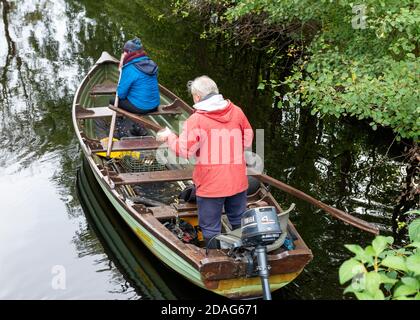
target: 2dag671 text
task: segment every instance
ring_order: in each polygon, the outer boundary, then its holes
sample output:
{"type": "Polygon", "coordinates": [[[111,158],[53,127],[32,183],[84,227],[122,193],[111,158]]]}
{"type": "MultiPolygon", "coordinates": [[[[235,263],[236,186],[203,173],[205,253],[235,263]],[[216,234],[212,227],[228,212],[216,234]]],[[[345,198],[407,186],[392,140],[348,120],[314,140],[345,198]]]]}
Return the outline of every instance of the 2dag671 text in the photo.
{"type": "Polygon", "coordinates": [[[257,305],[205,305],[205,308],[196,307],[190,306],[175,306],[170,304],[167,306],[162,307],[161,312],[162,315],[184,315],[189,317],[193,317],[195,313],[199,314],[212,315],[257,315],[257,305]]]}

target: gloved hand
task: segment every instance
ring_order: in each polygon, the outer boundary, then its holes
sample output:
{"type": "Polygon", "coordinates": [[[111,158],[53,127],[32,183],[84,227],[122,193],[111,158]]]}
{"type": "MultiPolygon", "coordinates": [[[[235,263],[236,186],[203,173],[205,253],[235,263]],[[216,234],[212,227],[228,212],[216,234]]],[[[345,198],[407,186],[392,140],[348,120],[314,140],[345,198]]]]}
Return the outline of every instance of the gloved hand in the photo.
{"type": "Polygon", "coordinates": [[[164,142],[168,139],[169,135],[173,132],[167,127],[166,126],[164,130],[160,130],[157,134],[156,139],[158,142],[164,142]]]}

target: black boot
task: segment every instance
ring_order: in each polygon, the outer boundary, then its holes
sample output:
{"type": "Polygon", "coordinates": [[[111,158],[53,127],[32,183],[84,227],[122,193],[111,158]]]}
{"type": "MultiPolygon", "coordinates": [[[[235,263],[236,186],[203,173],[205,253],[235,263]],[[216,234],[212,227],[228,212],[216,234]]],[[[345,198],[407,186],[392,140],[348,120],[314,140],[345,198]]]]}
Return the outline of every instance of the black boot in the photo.
{"type": "Polygon", "coordinates": [[[204,238],[206,248],[209,249],[218,249],[220,248],[219,243],[219,241],[214,237],[212,238],[204,238]]]}

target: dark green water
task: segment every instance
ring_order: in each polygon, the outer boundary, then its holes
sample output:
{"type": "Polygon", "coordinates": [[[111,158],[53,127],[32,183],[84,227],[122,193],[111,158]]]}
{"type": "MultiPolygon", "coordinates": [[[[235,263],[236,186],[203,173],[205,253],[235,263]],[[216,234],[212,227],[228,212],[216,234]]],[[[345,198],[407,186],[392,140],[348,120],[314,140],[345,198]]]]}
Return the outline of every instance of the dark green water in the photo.
{"type": "MultiPolygon", "coordinates": [[[[215,79],[224,95],[243,107],[253,127],[265,129],[265,165],[268,173],[326,202],[379,225],[383,230],[390,230],[392,209],[404,171],[395,147],[388,148],[394,137],[387,132],[373,132],[363,124],[347,120],[321,119],[311,116],[307,111],[291,107],[281,111],[271,108],[271,97],[263,96],[256,91],[255,67],[258,56],[235,48],[219,50],[211,41],[200,40],[195,23],[174,19],[157,19],[170,15],[168,1],[8,1],[0,0],[0,234],[0,299],[166,299],[219,298],[189,284],[152,257],[113,214],[112,208],[90,179],[89,173],[81,170],[82,160],[72,126],[70,112],[73,95],[80,81],[104,49],[117,56],[125,39],[140,35],[150,54],[160,65],[160,81],[189,102],[185,85],[188,80],[205,73],[215,79]],[[54,265],[65,269],[65,289],[54,289],[54,265]]],[[[313,251],[315,258],[296,281],[273,295],[275,299],[342,299],[342,289],[338,282],[338,266],[350,256],[342,246],[347,243],[366,243],[373,237],[332,219],[322,211],[279,192],[274,194],[285,206],[295,201],[298,209],[291,218],[306,242],[313,251]]]]}

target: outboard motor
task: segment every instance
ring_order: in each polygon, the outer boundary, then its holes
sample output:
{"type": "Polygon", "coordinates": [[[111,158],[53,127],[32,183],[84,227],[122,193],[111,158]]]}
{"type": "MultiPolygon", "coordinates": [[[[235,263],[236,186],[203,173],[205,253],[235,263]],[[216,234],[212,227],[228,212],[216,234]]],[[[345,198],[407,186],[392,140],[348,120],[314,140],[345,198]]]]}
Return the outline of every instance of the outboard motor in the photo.
{"type": "Polygon", "coordinates": [[[269,266],[267,260],[267,246],[275,242],[281,236],[281,231],[275,207],[269,206],[265,207],[261,207],[250,209],[244,212],[241,222],[242,236],[241,238],[243,246],[248,247],[255,247],[255,253],[257,257],[258,266],[257,269],[262,283],[264,300],[271,300],[271,293],[269,283],[269,266]]]}

